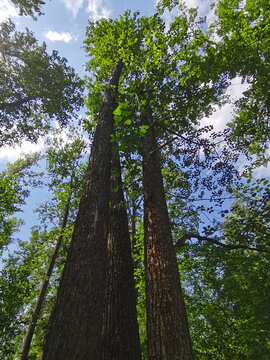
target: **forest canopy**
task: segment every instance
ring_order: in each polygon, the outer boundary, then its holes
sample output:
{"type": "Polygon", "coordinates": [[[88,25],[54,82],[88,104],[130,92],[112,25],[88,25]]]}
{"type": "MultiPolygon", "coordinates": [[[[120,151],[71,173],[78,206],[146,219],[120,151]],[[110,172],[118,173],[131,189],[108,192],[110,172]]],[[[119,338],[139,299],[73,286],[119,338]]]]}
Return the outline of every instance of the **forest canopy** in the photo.
{"type": "MultiPolygon", "coordinates": [[[[91,21],[87,24],[84,48],[87,58],[85,79],[81,80],[67,61],[54,51],[48,55],[46,44],[39,45],[32,31],[18,32],[11,21],[0,24],[1,74],[0,116],[1,120],[0,146],[18,143],[25,139],[35,142],[39,137],[50,134],[41,153],[23,157],[0,173],[0,248],[2,259],[0,282],[0,354],[2,359],[84,359],[86,355],[93,359],[188,359],[268,359],[270,351],[270,265],[270,179],[259,176],[258,167],[268,165],[269,155],[270,6],[268,0],[220,0],[212,4],[212,22],[198,16],[198,9],[189,9],[180,0],[161,0],[154,15],[145,16],[127,11],[118,17],[91,21]],[[27,241],[20,239],[20,212],[36,190],[48,192],[48,200],[36,208],[39,218],[27,241]],[[215,125],[215,112],[229,103],[233,113],[232,119],[224,119],[221,129],[215,125]],[[235,103],[229,95],[235,80],[245,85],[245,89],[235,103]],[[78,111],[83,104],[83,87],[86,83],[86,115],[77,123],[78,111]],[[58,130],[54,124],[55,119],[61,125],[58,130]]],[[[20,13],[32,16],[41,14],[43,2],[39,1],[20,6],[20,13]]]]}

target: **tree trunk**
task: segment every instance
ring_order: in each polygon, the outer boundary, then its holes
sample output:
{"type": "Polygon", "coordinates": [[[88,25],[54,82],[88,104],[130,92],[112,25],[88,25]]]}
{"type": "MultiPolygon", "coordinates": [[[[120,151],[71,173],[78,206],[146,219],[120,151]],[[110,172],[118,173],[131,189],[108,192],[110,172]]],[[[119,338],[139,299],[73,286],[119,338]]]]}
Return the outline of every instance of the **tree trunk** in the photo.
{"type": "Polygon", "coordinates": [[[131,215],[131,235],[132,243],[131,241],[132,247],[132,254],[136,253],[135,252],[136,242],[136,217],[137,213],[136,204],[134,198],[132,198],[131,203],[132,212],[131,215]]]}
{"type": "Polygon", "coordinates": [[[41,360],[100,360],[100,345],[102,325],[102,318],[105,290],[106,268],[107,226],[109,209],[111,158],[111,147],[110,136],[113,126],[113,113],[118,84],[123,64],[120,59],[114,69],[102,102],[95,134],[92,145],[91,153],[83,192],[71,242],[56,301],[51,317],[48,334],[45,341],[41,360]]]}
{"type": "Polygon", "coordinates": [[[34,307],[32,317],[29,325],[26,332],[21,350],[20,360],[27,360],[29,351],[32,339],[42,306],[43,302],[45,298],[51,275],[57,258],[58,252],[61,246],[63,239],[62,233],[66,226],[69,214],[70,199],[69,197],[66,207],[62,223],[60,229],[60,234],[53,251],[45,273],[43,281],[41,285],[39,293],[34,307]]]}
{"type": "Polygon", "coordinates": [[[139,333],[137,319],[135,286],[128,222],[126,207],[122,188],[120,162],[117,155],[113,155],[111,185],[111,204],[108,231],[108,244],[107,242],[108,257],[107,276],[105,302],[105,308],[103,322],[103,329],[102,346],[103,360],[141,360],[139,333]]]}
{"type": "Polygon", "coordinates": [[[150,127],[143,139],[142,149],[143,161],[144,216],[145,246],[146,288],[147,328],[148,352],[148,360],[189,360],[193,359],[192,345],[191,343],[186,312],[179,276],[175,252],[173,246],[171,230],[161,172],[159,154],[155,137],[154,127],[152,119],[151,109],[147,109],[142,114],[142,124],[150,127]]]}

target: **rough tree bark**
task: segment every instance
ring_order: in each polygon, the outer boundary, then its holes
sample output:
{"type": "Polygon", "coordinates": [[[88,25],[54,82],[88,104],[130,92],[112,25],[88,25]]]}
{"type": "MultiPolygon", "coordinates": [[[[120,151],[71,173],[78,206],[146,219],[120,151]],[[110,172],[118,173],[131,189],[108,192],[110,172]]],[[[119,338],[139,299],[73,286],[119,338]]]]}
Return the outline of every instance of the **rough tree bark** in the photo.
{"type": "Polygon", "coordinates": [[[118,84],[123,64],[120,59],[114,69],[101,106],[95,134],[93,141],[85,183],[72,238],[57,297],[55,305],[51,315],[49,329],[43,348],[42,360],[99,360],[101,352],[100,346],[101,342],[102,318],[105,290],[106,269],[107,225],[109,208],[110,188],[111,154],[111,147],[110,136],[113,126],[113,113],[118,84]]]}
{"type": "Polygon", "coordinates": [[[149,126],[148,130],[143,139],[142,149],[143,161],[144,218],[145,246],[146,291],[147,329],[148,351],[148,360],[189,360],[193,359],[193,355],[186,312],[179,276],[175,252],[173,246],[172,237],[161,171],[158,147],[155,137],[154,125],[152,119],[151,109],[149,108],[142,111],[141,117],[143,125],[149,126]]]}
{"type": "Polygon", "coordinates": [[[107,278],[106,286],[104,319],[103,317],[102,360],[141,360],[139,333],[137,319],[135,285],[133,270],[133,265],[126,207],[122,187],[120,162],[117,155],[113,153],[111,184],[111,202],[108,231],[108,241],[107,245],[108,255],[107,278]]]}
{"type": "Polygon", "coordinates": [[[69,214],[70,200],[72,199],[68,198],[63,219],[60,228],[60,234],[54,248],[49,262],[42,282],[36,302],[33,311],[32,315],[31,320],[27,328],[21,350],[20,360],[27,360],[30,348],[31,343],[35,329],[46,294],[49,283],[50,278],[55,264],[59,250],[61,246],[63,239],[63,231],[66,227],[67,222],[69,214]]]}

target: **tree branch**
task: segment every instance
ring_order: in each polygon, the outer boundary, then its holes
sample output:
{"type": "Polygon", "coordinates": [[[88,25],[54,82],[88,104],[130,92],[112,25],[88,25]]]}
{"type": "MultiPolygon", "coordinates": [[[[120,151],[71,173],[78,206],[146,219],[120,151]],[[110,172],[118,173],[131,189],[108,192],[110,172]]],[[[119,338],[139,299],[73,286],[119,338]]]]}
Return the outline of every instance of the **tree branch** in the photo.
{"type": "Polygon", "coordinates": [[[167,145],[177,139],[175,138],[177,137],[175,137],[171,139],[166,142],[154,150],[150,152],[148,156],[150,156],[156,152],[157,151],[158,151],[163,148],[167,145]]]}
{"type": "Polygon", "coordinates": [[[166,195],[167,194],[176,198],[179,198],[184,200],[193,201],[207,201],[216,202],[222,200],[233,200],[238,198],[236,196],[224,197],[202,198],[201,199],[197,198],[196,199],[192,198],[185,197],[180,195],[174,194],[168,191],[166,191],[166,195]]]}
{"type": "Polygon", "coordinates": [[[216,239],[210,238],[206,236],[202,236],[196,233],[188,233],[184,235],[175,243],[174,247],[176,254],[185,244],[186,240],[190,240],[191,238],[195,238],[200,241],[204,240],[212,243],[221,247],[225,248],[229,250],[242,249],[255,251],[260,252],[270,253],[270,249],[260,249],[256,247],[251,247],[244,245],[234,245],[226,244],[216,239]]]}
{"type": "Polygon", "coordinates": [[[15,101],[10,103],[6,102],[0,102],[0,110],[5,111],[5,110],[7,111],[11,110],[15,108],[15,109],[19,107],[25,103],[35,100],[37,99],[34,97],[27,97],[23,99],[19,99],[15,101]]]}
{"type": "Polygon", "coordinates": [[[188,141],[195,144],[200,146],[201,145],[201,141],[198,139],[197,139],[198,141],[197,142],[193,140],[188,139],[182,135],[176,132],[171,130],[159,123],[159,126],[164,130],[169,132],[170,133],[175,135],[185,141],[188,141]]]}

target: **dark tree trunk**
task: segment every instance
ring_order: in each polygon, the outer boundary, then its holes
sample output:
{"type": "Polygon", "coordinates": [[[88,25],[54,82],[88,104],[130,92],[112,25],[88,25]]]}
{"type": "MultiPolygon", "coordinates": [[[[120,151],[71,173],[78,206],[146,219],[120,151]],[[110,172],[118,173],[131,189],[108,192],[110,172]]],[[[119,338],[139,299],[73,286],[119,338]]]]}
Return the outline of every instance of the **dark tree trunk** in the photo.
{"type": "Polygon", "coordinates": [[[107,276],[105,302],[105,308],[103,322],[103,331],[102,344],[103,360],[141,360],[139,333],[137,319],[135,286],[128,222],[126,207],[122,187],[120,161],[114,154],[112,164],[111,191],[111,204],[108,231],[108,244],[107,242],[108,257],[107,276]]]}
{"type": "Polygon", "coordinates": [[[151,110],[149,109],[142,112],[142,121],[143,125],[148,125],[149,129],[143,139],[142,149],[143,161],[144,216],[145,246],[146,289],[147,329],[148,353],[148,360],[189,360],[193,359],[193,355],[186,312],[180,282],[175,252],[173,246],[170,224],[164,190],[159,157],[152,118],[151,110]]]}
{"type": "Polygon", "coordinates": [[[40,359],[47,360],[100,360],[100,353],[103,305],[105,292],[106,266],[107,228],[110,192],[111,150],[110,136],[113,126],[113,113],[118,84],[123,62],[119,60],[114,69],[102,102],[95,134],[92,145],[91,153],[83,192],[71,242],[56,301],[51,317],[48,334],[44,344],[43,353],[40,359]]]}
{"type": "Polygon", "coordinates": [[[40,313],[46,294],[49,283],[50,278],[54,267],[57,256],[63,240],[63,236],[62,233],[66,226],[69,214],[70,199],[69,197],[66,207],[62,223],[60,229],[60,234],[53,251],[45,273],[35,305],[33,311],[32,317],[29,325],[26,332],[21,350],[20,360],[27,360],[30,347],[32,339],[35,329],[40,313]]]}

